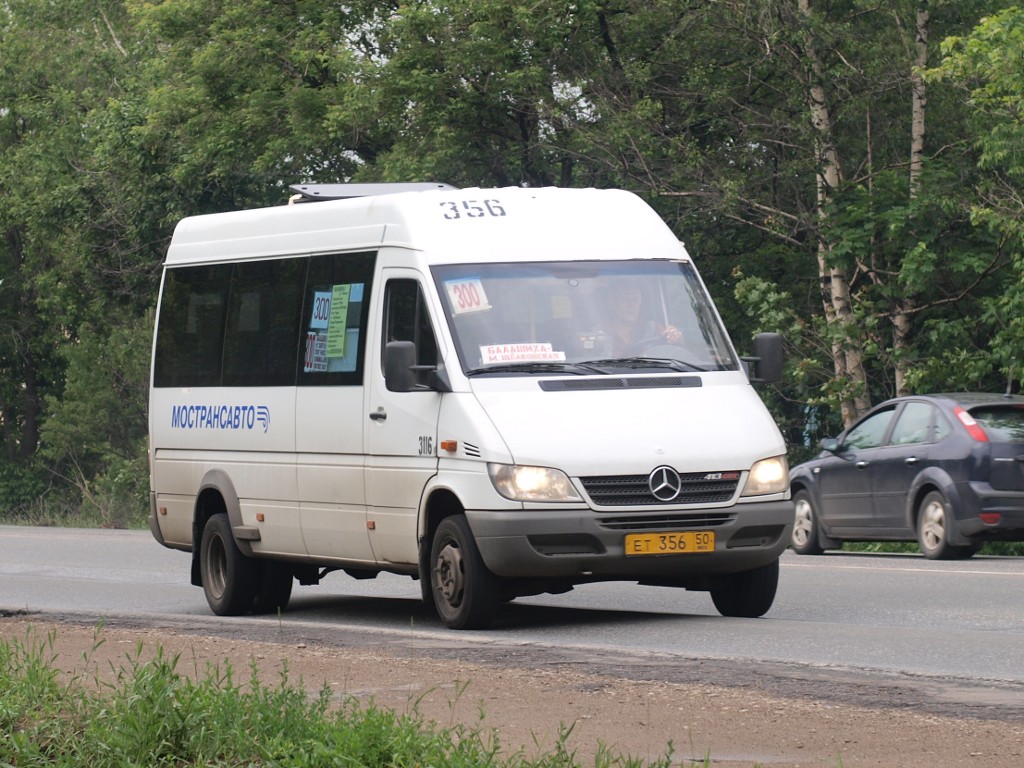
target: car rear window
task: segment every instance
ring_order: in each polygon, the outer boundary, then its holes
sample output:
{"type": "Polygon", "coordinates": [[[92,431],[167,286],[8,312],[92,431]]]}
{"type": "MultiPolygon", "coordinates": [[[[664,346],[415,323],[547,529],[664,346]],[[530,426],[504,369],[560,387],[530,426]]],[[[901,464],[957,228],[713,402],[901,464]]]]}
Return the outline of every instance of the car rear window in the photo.
{"type": "Polygon", "coordinates": [[[1000,407],[983,407],[972,410],[971,415],[984,429],[991,441],[1000,442],[1024,443],[1024,408],[1016,407],[1000,407]]]}

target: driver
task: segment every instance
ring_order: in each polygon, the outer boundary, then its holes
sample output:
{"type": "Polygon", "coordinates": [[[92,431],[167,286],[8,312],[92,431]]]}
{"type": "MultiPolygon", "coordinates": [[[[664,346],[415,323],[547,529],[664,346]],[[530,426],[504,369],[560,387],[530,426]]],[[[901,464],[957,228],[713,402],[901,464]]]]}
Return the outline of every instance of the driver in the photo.
{"type": "Polygon", "coordinates": [[[609,334],[612,344],[612,354],[616,356],[626,356],[635,355],[643,351],[643,347],[653,346],[659,343],[678,344],[682,339],[682,331],[671,325],[662,325],[643,318],[643,296],[639,286],[626,284],[611,290],[608,295],[609,327],[609,334]]]}

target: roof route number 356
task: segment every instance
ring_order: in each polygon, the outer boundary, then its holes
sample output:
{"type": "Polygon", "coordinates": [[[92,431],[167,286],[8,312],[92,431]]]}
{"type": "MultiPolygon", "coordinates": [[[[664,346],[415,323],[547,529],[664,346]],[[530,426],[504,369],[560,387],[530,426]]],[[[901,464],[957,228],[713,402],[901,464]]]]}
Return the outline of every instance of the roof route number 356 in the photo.
{"type": "Polygon", "coordinates": [[[498,199],[487,199],[480,201],[473,200],[453,201],[444,201],[439,204],[444,212],[443,218],[447,220],[457,220],[463,218],[506,217],[506,212],[498,199]]]}

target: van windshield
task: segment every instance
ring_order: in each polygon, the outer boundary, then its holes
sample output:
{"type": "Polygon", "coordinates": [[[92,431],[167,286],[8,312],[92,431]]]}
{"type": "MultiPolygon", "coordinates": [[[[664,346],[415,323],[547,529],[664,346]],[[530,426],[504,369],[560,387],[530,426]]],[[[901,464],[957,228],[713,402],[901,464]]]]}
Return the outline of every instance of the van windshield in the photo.
{"type": "Polygon", "coordinates": [[[464,372],[474,375],[549,373],[589,374],[641,370],[715,371],[738,369],[738,362],[714,308],[692,264],[681,261],[582,261],[447,265],[431,269],[464,372]]]}

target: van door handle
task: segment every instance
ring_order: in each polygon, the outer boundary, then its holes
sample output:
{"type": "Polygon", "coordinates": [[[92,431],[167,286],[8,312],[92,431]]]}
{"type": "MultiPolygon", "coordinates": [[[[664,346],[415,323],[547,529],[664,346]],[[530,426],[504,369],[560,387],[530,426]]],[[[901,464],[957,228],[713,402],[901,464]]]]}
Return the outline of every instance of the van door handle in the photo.
{"type": "Polygon", "coordinates": [[[859,469],[865,469],[869,466],[869,462],[865,461],[859,461],[854,465],[859,469]]]}
{"type": "Polygon", "coordinates": [[[387,416],[385,409],[382,406],[377,408],[377,410],[369,414],[369,419],[376,421],[381,421],[386,420],[387,416]]]}
{"type": "Polygon", "coordinates": [[[909,465],[913,465],[917,463],[917,458],[915,457],[909,457],[905,459],[905,464],[909,465]]]}

